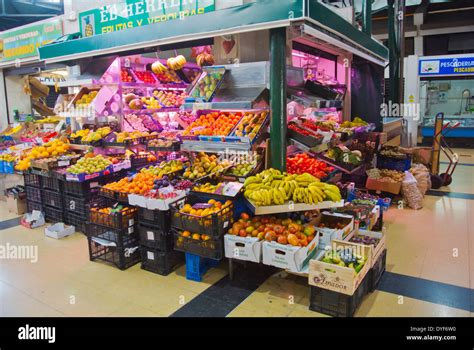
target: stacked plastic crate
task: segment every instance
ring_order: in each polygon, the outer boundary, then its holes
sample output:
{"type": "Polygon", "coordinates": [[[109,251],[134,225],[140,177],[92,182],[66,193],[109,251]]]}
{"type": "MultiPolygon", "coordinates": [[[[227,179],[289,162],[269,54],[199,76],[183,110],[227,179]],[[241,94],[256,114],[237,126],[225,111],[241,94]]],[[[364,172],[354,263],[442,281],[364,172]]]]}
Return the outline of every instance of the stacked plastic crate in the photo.
{"type": "Polygon", "coordinates": [[[41,176],[41,189],[44,208],[45,217],[46,221],[53,222],[53,223],[60,222],[64,222],[63,201],[62,190],[62,186],[61,182],[59,178],[49,175],[47,176],[41,176]]]}
{"type": "Polygon", "coordinates": [[[36,174],[28,173],[24,173],[24,181],[26,194],[27,206],[27,211],[31,213],[31,212],[35,210],[39,211],[43,211],[43,207],[41,189],[41,176],[36,174]]]}
{"type": "Polygon", "coordinates": [[[140,261],[140,248],[139,244],[138,233],[136,226],[136,218],[137,208],[122,205],[113,201],[104,199],[99,205],[92,207],[89,213],[90,223],[87,224],[87,231],[90,261],[102,261],[113,265],[122,270],[127,269],[140,261]]]}
{"type": "Polygon", "coordinates": [[[141,268],[145,270],[165,276],[172,272],[174,268],[181,264],[184,260],[183,253],[174,250],[173,236],[170,230],[170,210],[151,210],[143,208],[138,208],[138,226],[140,241],[140,247],[142,263],[141,268]]]}
{"type": "Polygon", "coordinates": [[[86,230],[86,224],[90,219],[89,214],[92,203],[98,203],[100,198],[98,195],[99,183],[95,181],[77,182],[63,181],[64,215],[64,220],[66,224],[75,226],[77,232],[87,233],[86,230]]]}

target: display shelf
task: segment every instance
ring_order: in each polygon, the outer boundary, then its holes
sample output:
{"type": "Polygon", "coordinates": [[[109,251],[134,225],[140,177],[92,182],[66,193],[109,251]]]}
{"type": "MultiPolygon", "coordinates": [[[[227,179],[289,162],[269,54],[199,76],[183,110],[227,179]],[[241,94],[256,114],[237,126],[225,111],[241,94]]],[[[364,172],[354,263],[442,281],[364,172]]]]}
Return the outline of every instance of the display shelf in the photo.
{"type": "Polygon", "coordinates": [[[347,174],[353,174],[359,171],[364,165],[363,163],[358,166],[353,168],[354,169],[347,169],[335,163],[335,162],[328,158],[324,156],[319,153],[314,154],[314,156],[320,160],[325,162],[329,165],[347,174]]]}
{"type": "Polygon", "coordinates": [[[246,199],[249,208],[254,215],[265,215],[281,213],[297,212],[306,211],[335,208],[344,206],[344,200],[338,201],[340,202],[325,201],[315,204],[296,203],[292,204],[289,202],[281,205],[263,206],[257,206],[250,200],[246,199]]]}
{"type": "Polygon", "coordinates": [[[315,154],[323,152],[328,150],[328,143],[321,144],[314,146],[316,147],[311,148],[294,139],[290,138],[289,140],[291,144],[298,148],[300,150],[308,153],[315,154]]]}
{"type": "Polygon", "coordinates": [[[248,142],[224,142],[210,141],[188,140],[184,140],[181,146],[181,151],[194,152],[216,153],[221,152],[225,150],[234,151],[248,151],[252,150],[252,143],[248,142]]]}
{"type": "Polygon", "coordinates": [[[144,109],[138,110],[124,109],[123,112],[125,114],[147,114],[160,113],[175,112],[179,112],[181,109],[178,107],[162,107],[164,108],[156,109],[144,109]]]}

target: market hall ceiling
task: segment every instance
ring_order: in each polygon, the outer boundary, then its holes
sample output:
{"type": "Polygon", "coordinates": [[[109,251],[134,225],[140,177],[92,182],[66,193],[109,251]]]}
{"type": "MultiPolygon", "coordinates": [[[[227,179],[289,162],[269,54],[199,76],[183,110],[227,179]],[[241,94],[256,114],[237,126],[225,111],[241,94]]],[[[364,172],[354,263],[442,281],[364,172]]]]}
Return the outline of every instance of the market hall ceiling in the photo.
{"type": "Polygon", "coordinates": [[[42,20],[55,16],[63,14],[63,0],[0,0],[0,31],[6,30],[42,20]]]}

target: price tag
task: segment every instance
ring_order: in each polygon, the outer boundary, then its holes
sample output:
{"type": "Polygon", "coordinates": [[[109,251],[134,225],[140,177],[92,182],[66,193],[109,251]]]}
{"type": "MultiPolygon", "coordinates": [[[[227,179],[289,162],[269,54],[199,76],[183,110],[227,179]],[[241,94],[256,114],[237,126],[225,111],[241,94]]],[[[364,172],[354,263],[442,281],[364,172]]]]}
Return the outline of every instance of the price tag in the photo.
{"type": "Polygon", "coordinates": [[[97,182],[91,182],[90,185],[91,190],[93,188],[99,187],[99,183],[97,182]]]}
{"type": "Polygon", "coordinates": [[[130,219],[129,222],[129,226],[133,226],[134,224],[134,219],[130,219]]]}
{"type": "Polygon", "coordinates": [[[71,165],[70,164],[70,161],[68,160],[61,160],[63,161],[58,161],[58,167],[62,167],[71,165]]]}
{"type": "Polygon", "coordinates": [[[147,251],[147,259],[150,260],[155,260],[155,257],[153,252],[147,251]]]}
{"type": "Polygon", "coordinates": [[[131,234],[134,232],[134,227],[132,226],[128,228],[128,233],[131,234]]]}
{"type": "Polygon", "coordinates": [[[153,240],[155,239],[154,232],[152,231],[147,231],[147,239],[149,240],[153,240]]]}
{"type": "Polygon", "coordinates": [[[225,223],[224,221],[224,228],[227,228],[229,223],[227,220],[225,223]]]}

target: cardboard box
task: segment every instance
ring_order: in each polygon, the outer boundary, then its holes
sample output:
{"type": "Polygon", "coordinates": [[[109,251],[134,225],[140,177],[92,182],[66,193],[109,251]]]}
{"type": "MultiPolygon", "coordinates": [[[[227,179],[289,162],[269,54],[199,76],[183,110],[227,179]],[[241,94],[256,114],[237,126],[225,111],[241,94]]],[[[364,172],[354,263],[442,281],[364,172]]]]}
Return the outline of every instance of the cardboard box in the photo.
{"type": "Polygon", "coordinates": [[[324,254],[317,260],[311,260],[309,267],[309,275],[308,284],[325,289],[352,296],[372,266],[372,246],[366,246],[343,241],[333,241],[331,246],[333,250],[349,248],[354,249],[356,253],[367,257],[367,261],[358,273],[352,268],[337,265],[323,262],[324,254]]]}
{"type": "Polygon", "coordinates": [[[332,240],[342,240],[346,238],[354,229],[354,217],[347,214],[327,212],[322,212],[322,214],[309,223],[315,226],[317,231],[320,235],[320,246],[323,250],[326,246],[330,246],[332,240]],[[346,225],[341,229],[336,229],[324,228],[316,227],[323,223],[327,224],[336,222],[341,222],[346,225]]]}
{"type": "Polygon", "coordinates": [[[288,245],[283,245],[276,242],[263,242],[263,264],[289,270],[293,272],[300,272],[314,255],[317,249],[319,242],[319,234],[316,234],[315,238],[305,247],[301,247],[288,245]]]}
{"type": "Polygon", "coordinates": [[[232,235],[225,235],[224,240],[225,256],[229,258],[260,263],[262,258],[262,241],[255,237],[243,237],[232,235]]]}
{"type": "Polygon", "coordinates": [[[377,246],[375,246],[371,245],[372,249],[372,254],[371,258],[372,262],[372,267],[374,263],[375,264],[378,259],[385,249],[386,245],[386,241],[385,236],[382,232],[363,230],[358,230],[358,231],[354,233],[353,237],[355,237],[359,235],[362,235],[379,239],[377,246]]]}
{"type": "Polygon", "coordinates": [[[56,224],[49,226],[45,228],[45,235],[52,238],[59,239],[72,235],[75,231],[75,227],[73,226],[67,226],[63,223],[56,223],[56,224]]]}
{"type": "Polygon", "coordinates": [[[378,191],[387,192],[394,194],[399,194],[400,192],[402,183],[401,182],[397,183],[380,181],[379,179],[376,179],[368,177],[366,183],[366,188],[370,190],[374,190],[378,191]]]}
{"type": "Polygon", "coordinates": [[[26,213],[27,208],[26,207],[26,200],[24,199],[16,198],[12,196],[8,196],[6,197],[7,207],[9,212],[14,213],[18,215],[22,215],[26,213]]]}

